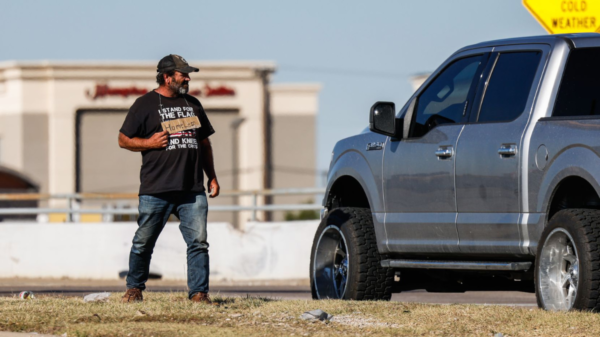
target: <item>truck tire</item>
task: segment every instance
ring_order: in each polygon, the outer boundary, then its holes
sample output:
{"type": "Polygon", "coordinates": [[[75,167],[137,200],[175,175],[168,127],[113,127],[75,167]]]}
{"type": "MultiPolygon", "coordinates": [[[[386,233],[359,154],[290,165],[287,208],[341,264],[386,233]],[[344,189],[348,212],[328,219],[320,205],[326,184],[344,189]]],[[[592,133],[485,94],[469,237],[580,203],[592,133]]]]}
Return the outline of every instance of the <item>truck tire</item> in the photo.
{"type": "Polygon", "coordinates": [[[316,232],[311,253],[310,272],[311,291],[313,299],[379,300],[390,300],[394,278],[394,271],[390,268],[381,267],[381,258],[377,248],[377,244],[373,225],[372,214],[368,208],[334,208],[321,222],[316,232]]]}
{"type": "Polygon", "coordinates": [[[535,281],[537,302],[539,307],[548,310],[558,310],[562,311],[575,310],[589,310],[598,311],[600,307],[600,252],[599,248],[600,230],[600,210],[584,209],[565,209],[558,212],[553,216],[544,230],[538,245],[535,267],[535,281]]]}

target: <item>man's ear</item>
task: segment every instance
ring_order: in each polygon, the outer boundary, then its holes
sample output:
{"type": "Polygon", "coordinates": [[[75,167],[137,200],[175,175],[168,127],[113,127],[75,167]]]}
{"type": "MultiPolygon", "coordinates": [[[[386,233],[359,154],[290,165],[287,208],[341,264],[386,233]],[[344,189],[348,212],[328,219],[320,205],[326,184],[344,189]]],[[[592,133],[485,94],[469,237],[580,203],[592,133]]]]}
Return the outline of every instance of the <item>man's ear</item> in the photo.
{"type": "Polygon", "coordinates": [[[164,79],[165,83],[165,84],[169,85],[170,83],[170,76],[167,75],[169,74],[163,74],[164,79]]]}

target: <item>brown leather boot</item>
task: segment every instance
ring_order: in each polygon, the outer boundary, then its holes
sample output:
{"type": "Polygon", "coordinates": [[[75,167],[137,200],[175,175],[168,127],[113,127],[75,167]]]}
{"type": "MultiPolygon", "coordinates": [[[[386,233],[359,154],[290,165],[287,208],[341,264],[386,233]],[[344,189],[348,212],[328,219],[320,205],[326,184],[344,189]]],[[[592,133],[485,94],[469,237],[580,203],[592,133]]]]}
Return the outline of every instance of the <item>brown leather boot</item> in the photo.
{"type": "Polygon", "coordinates": [[[191,298],[191,301],[199,303],[212,304],[214,304],[213,303],[208,294],[209,293],[197,292],[199,293],[195,293],[191,298]]]}
{"type": "Polygon", "coordinates": [[[122,299],[123,304],[124,303],[137,302],[142,302],[143,300],[142,290],[141,290],[137,288],[129,288],[123,296],[122,299]]]}

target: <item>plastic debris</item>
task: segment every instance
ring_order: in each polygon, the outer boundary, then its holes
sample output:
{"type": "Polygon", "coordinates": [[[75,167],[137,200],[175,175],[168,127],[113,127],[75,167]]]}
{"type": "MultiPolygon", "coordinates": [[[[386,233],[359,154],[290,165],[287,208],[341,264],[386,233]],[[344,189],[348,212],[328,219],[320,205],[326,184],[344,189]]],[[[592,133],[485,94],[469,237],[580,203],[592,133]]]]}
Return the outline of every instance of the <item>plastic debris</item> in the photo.
{"type": "Polygon", "coordinates": [[[95,293],[89,294],[84,297],[84,302],[88,303],[93,302],[107,302],[109,297],[110,297],[111,293],[107,292],[104,292],[100,293],[95,293]]]}
{"type": "Polygon", "coordinates": [[[29,291],[23,291],[19,294],[19,298],[23,300],[34,299],[35,299],[33,292],[29,291]]]}
{"type": "Polygon", "coordinates": [[[308,311],[303,313],[300,317],[301,319],[308,320],[310,320],[329,321],[334,316],[325,312],[320,309],[315,309],[317,310],[308,311]]]}
{"type": "Polygon", "coordinates": [[[503,333],[498,332],[498,333],[495,334],[494,337],[504,337],[503,333]]]}

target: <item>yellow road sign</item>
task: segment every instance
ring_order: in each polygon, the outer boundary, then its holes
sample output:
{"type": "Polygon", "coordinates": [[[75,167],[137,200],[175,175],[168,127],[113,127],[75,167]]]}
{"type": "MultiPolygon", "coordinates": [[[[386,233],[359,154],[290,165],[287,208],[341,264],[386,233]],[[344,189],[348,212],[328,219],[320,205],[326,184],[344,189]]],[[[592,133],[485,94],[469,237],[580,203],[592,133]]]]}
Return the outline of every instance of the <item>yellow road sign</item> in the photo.
{"type": "Polygon", "coordinates": [[[548,32],[552,34],[580,33],[585,32],[600,32],[600,0],[523,0],[523,5],[548,32]]]}

